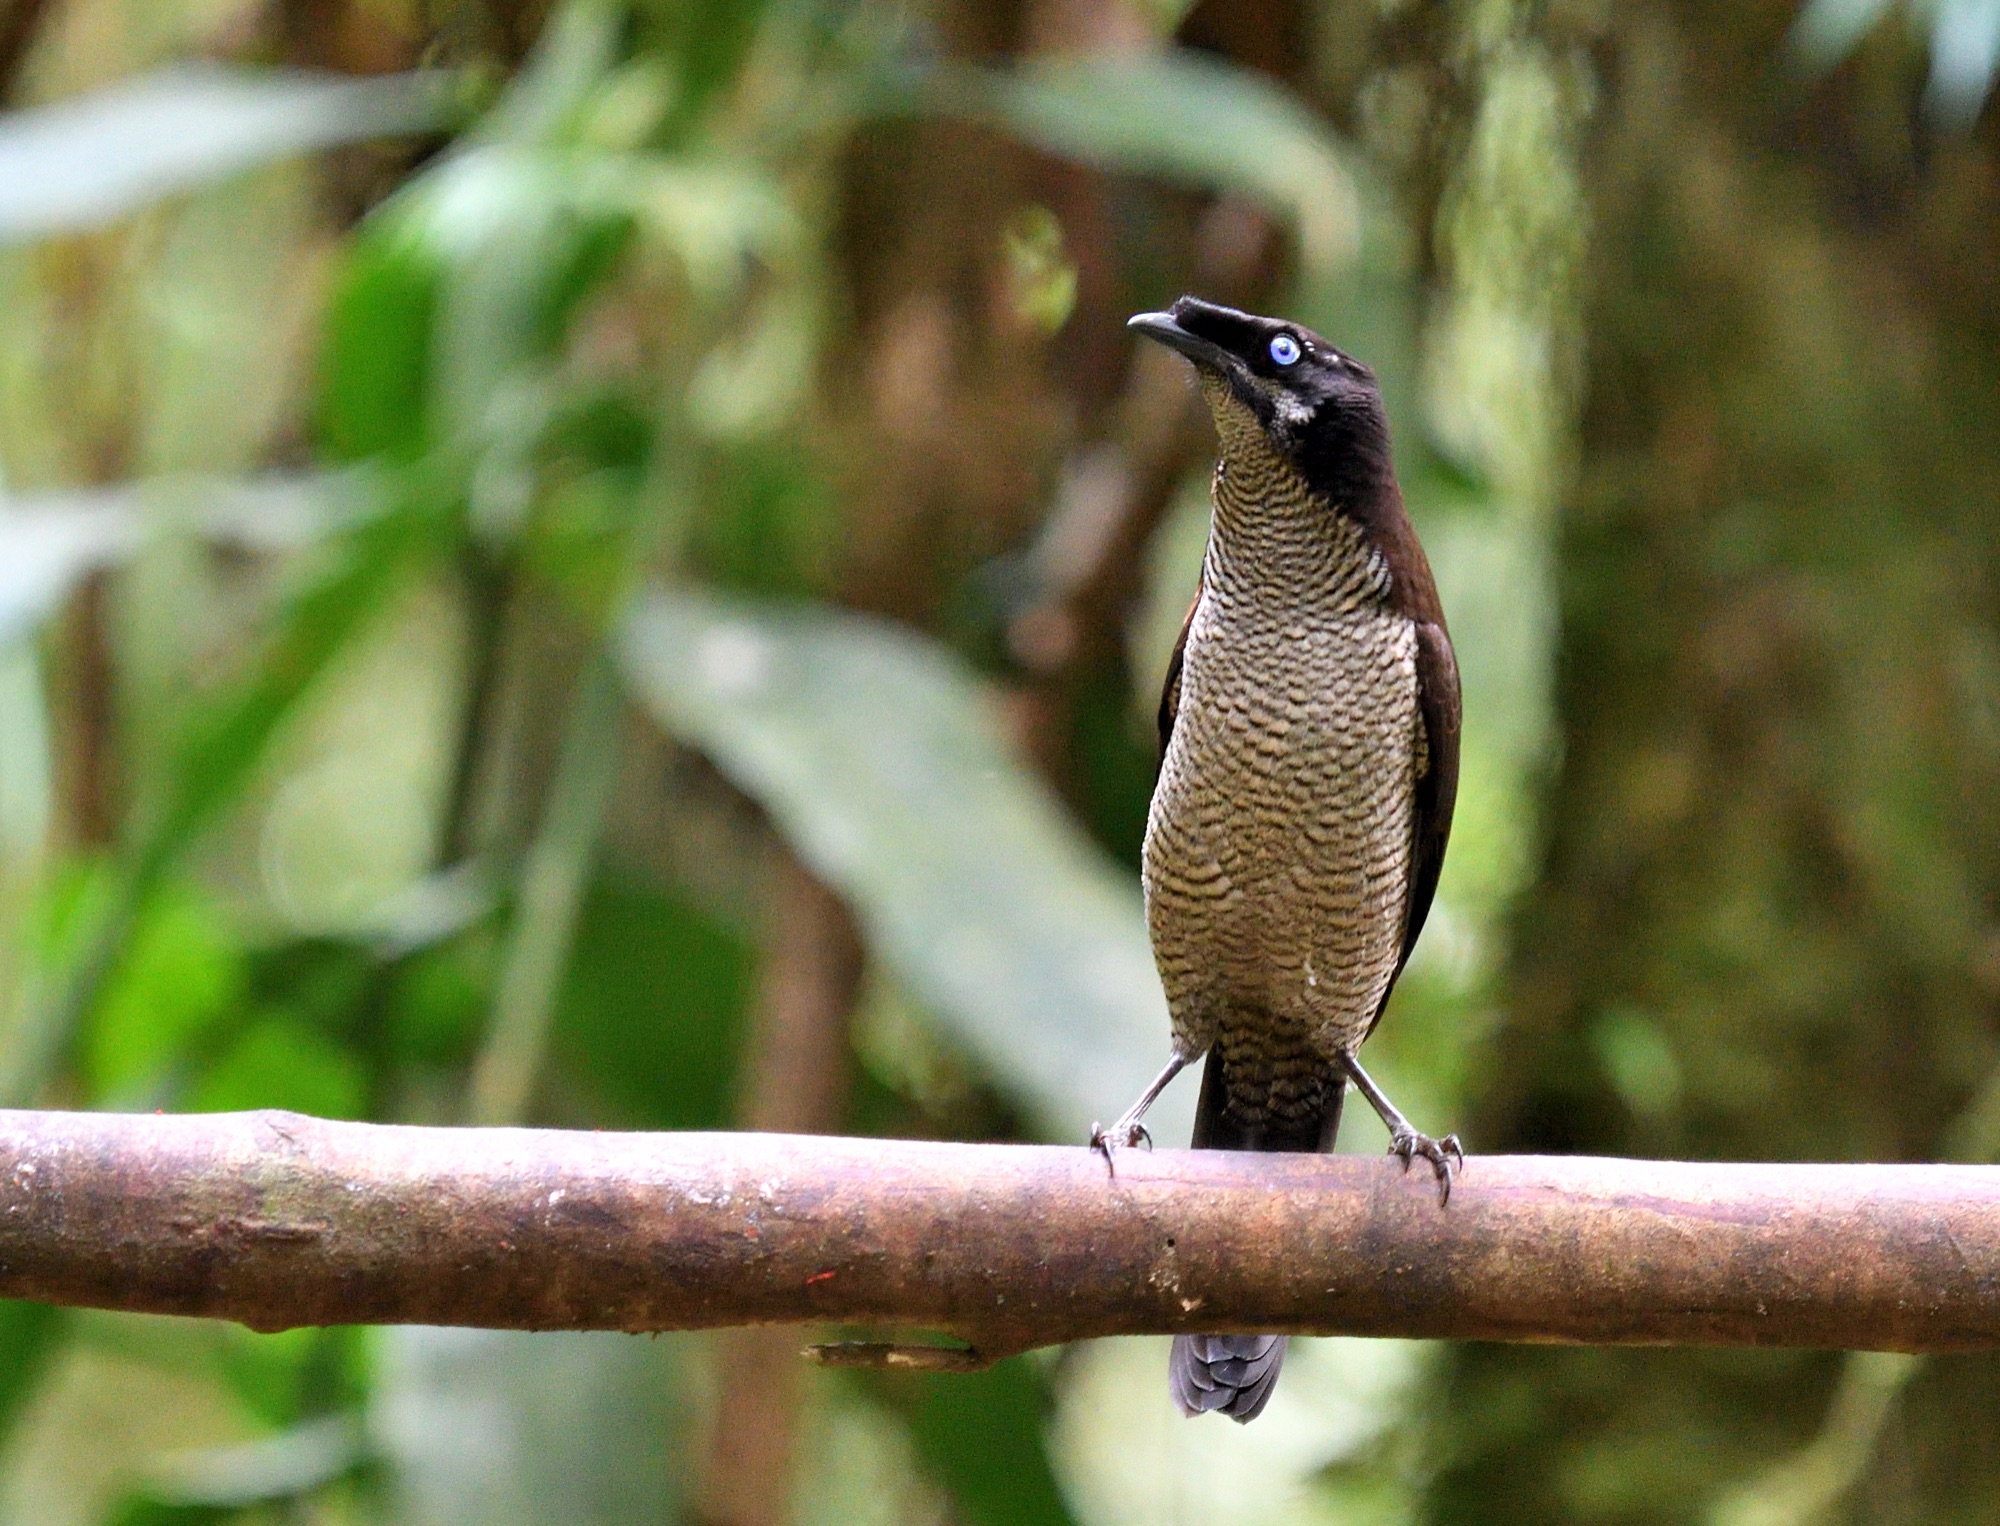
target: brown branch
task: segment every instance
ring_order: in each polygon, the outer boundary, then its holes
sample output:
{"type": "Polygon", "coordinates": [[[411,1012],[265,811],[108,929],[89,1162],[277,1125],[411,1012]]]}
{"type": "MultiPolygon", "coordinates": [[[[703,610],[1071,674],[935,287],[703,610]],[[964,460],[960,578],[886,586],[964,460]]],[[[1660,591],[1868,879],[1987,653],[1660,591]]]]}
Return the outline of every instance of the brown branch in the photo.
{"type": "Polygon", "coordinates": [[[419,1322],[517,1328],[690,1329],[753,1323],[835,1322],[941,1331],[988,1353],[1083,1337],[1202,1329],[1635,1344],[1692,1343],[1951,1351],[2000,1348],[2000,1168],[1977,1166],[1751,1165],[1474,1155],[1447,1209],[1423,1174],[1404,1175],[1391,1159],[1178,1151],[1120,1153],[1115,1176],[1086,1148],[939,1144],[772,1135],[631,1135],[436,1129],[325,1122],[286,1113],[165,1116],[0,1112],[0,1295],[95,1307],[237,1319],[259,1330],[309,1324],[419,1322]]]}

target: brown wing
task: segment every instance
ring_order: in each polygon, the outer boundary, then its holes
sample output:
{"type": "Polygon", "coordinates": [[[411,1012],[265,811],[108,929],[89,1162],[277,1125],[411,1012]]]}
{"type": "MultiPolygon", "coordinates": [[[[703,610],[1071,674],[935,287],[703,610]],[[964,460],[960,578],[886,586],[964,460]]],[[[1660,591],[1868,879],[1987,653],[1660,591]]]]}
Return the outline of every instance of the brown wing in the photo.
{"type": "Polygon", "coordinates": [[[1158,711],[1159,756],[1157,762],[1163,763],[1177,719],[1186,644],[1200,596],[1198,591],[1190,605],[1169,661],[1158,711]]]}
{"type": "Polygon", "coordinates": [[[1452,823],[1459,768],[1461,701],[1458,672],[1449,638],[1441,622],[1419,621],[1416,665],[1419,712],[1425,732],[1425,754],[1413,805],[1411,875],[1405,927],[1396,970],[1367,1032],[1372,1033],[1420,935],[1433,902],[1452,823]]]}
{"type": "Polygon", "coordinates": [[[1426,735],[1426,769],[1418,781],[1414,808],[1411,892],[1398,972],[1407,961],[1422,930],[1435,894],[1452,823],[1459,767],[1461,715],[1461,696],[1455,657],[1447,632],[1440,623],[1423,622],[1418,625],[1417,681],[1419,709],[1426,735]]]}

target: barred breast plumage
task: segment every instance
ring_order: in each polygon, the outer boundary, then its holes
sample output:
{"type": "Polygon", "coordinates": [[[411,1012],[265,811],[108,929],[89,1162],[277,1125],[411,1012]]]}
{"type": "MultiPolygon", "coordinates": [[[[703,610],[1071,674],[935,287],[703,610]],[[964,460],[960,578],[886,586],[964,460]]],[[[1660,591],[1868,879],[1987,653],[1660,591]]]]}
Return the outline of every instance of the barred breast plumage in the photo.
{"type": "Polygon", "coordinates": [[[1177,724],[1163,761],[1144,844],[1144,878],[1150,927],[1180,1051],[1196,1055],[1220,1044],[1235,1081],[1231,1104],[1248,1126],[1322,1108],[1320,1088],[1364,1036],[1398,967],[1410,875],[1412,783],[1423,739],[1417,700],[1415,624],[1391,606],[1389,571],[1379,550],[1270,447],[1253,417],[1225,393],[1210,399],[1225,434],[1202,589],[1185,642],[1177,724]]]}

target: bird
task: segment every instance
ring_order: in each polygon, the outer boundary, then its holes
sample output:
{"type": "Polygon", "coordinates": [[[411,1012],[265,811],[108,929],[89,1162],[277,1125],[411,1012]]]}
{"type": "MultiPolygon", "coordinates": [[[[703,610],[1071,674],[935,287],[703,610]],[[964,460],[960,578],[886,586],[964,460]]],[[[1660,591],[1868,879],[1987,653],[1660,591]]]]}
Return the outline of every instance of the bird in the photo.
{"type": "MultiPolygon", "coordinates": [[[[1436,1140],[1414,1129],[1357,1061],[1427,920],[1449,836],[1458,776],[1461,704],[1457,665],[1431,570],[1401,500],[1380,385],[1367,367],[1304,326],[1187,297],[1128,326],[1189,360],[1220,440],[1201,582],[1169,664],[1158,715],[1161,758],[1141,855],[1148,930],[1171,1016],[1170,1061],[1130,1109],[1091,1141],[1110,1163],[1115,1150],[1149,1143],[1142,1116],[1175,1074],[1206,1055],[1191,1144],[1198,1149],[1330,1151],[1350,1082],[1388,1126],[1391,1154],[1430,1163],[1442,1207],[1465,1155],[1456,1134],[1436,1140]]],[[[1178,1335],[1169,1358],[1170,1393],[1184,1415],[1218,1411],[1247,1423],[1271,1398],[1288,1342],[1278,1335],[1178,1335]]]]}

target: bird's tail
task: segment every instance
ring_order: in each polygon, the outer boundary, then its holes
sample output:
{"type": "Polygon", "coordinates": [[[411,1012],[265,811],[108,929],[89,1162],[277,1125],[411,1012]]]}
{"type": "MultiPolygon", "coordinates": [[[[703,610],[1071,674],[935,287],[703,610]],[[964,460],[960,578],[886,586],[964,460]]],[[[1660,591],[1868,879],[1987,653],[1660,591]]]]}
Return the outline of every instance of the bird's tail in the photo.
{"type": "Polygon", "coordinates": [[[1174,1337],[1169,1362],[1169,1383],[1174,1402],[1184,1415],[1192,1416],[1214,1410],[1245,1424],[1259,1414],[1274,1391],[1290,1337],[1273,1335],[1182,1335],[1174,1337]]]}
{"type": "MultiPolygon", "coordinates": [[[[1175,1404],[1185,1416],[1217,1410],[1244,1424],[1262,1412],[1276,1386],[1290,1338],[1284,1335],[1184,1335],[1174,1338],[1169,1363],[1169,1386],[1175,1404]]],[[[1231,1089],[1222,1049],[1212,1048],[1206,1062],[1192,1139],[1194,1148],[1320,1152],[1331,1150],[1337,1133],[1345,1089],[1344,1076],[1328,1081],[1318,1104],[1281,1120],[1266,1114],[1250,1127],[1228,1103],[1231,1089]]]]}

